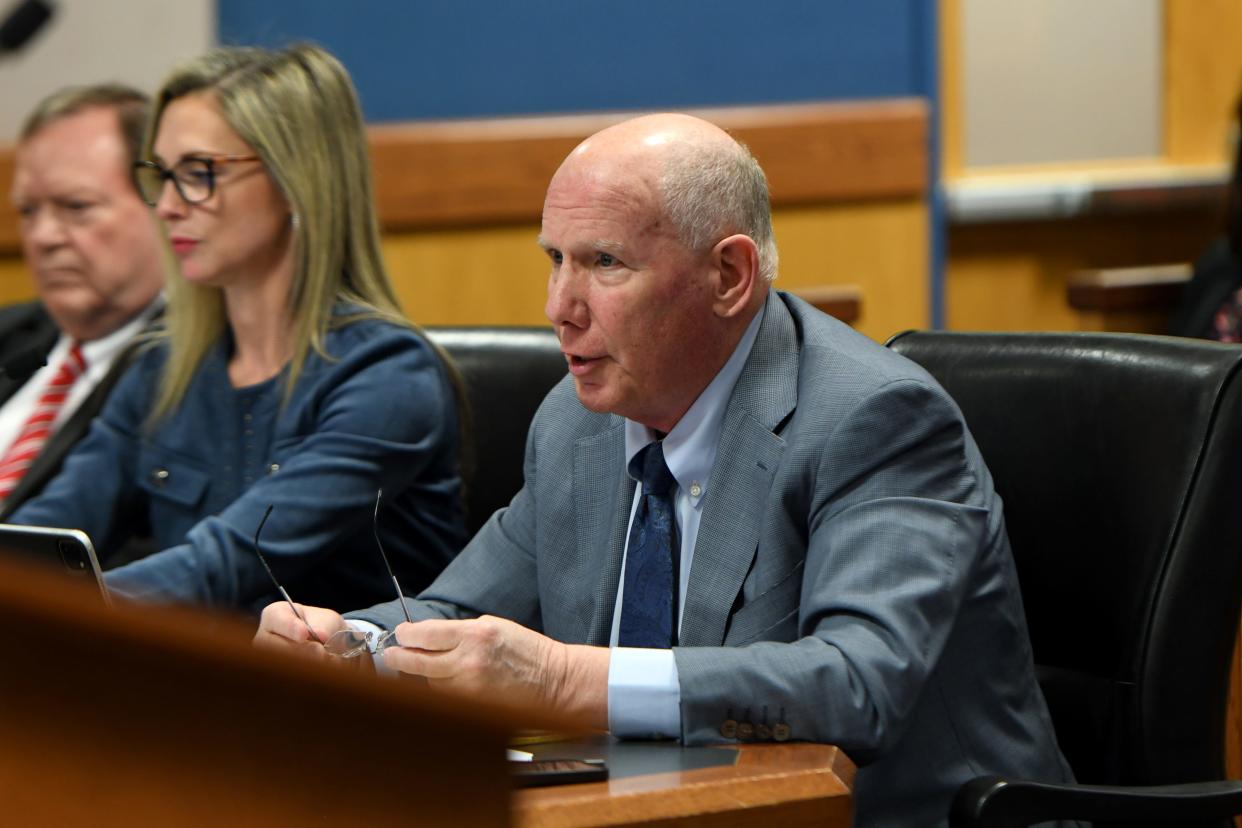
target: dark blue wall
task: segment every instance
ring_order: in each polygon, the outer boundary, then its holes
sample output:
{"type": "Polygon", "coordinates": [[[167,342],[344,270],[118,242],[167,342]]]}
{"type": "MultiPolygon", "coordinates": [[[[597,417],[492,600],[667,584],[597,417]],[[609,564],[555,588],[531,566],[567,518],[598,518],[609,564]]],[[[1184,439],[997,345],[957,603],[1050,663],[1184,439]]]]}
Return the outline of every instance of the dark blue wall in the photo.
{"type": "Polygon", "coordinates": [[[230,44],[282,45],[301,38],[319,42],[341,57],[355,79],[369,121],[383,121],[598,110],[703,106],[784,101],[935,95],[927,57],[934,48],[934,4],[929,0],[263,0],[218,0],[219,41],[230,44]]]}

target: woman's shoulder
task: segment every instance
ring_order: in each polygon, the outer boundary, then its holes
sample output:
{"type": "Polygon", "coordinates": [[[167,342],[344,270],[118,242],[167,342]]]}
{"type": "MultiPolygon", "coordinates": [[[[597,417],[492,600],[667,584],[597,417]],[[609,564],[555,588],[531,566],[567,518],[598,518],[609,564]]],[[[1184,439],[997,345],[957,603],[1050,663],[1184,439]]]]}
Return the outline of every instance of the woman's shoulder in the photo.
{"type": "Polygon", "coordinates": [[[143,376],[156,375],[163,370],[169,356],[169,341],[160,330],[141,334],[119,357],[126,360],[125,369],[128,374],[143,376]]]}
{"type": "Polygon", "coordinates": [[[333,321],[324,340],[330,354],[336,355],[337,350],[347,351],[357,348],[381,344],[402,345],[409,347],[426,347],[426,341],[416,327],[406,321],[388,318],[366,308],[348,305],[340,305],[334,310],[333,321]]]}
{"type": "Polygon", "coordinates": [[[438,370],[441,365],[440,356],[424,334],[410,323],[386,318],[362,308],[339,306],[323,345],[329,362],[360,367],[367,364],[385,363],[394,370],[438,370]]]}

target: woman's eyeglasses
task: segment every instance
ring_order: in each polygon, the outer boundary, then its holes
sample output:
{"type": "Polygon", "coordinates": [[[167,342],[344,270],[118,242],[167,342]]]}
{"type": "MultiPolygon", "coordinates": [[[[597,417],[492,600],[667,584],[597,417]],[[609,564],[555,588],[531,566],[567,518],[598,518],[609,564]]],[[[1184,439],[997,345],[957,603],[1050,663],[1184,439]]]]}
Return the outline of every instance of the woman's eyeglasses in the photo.
{"type": "MultiPolygon", "coordinates": [[[[339,658],[355,658],[366,652],[380,653],[389,646],[399,646],[393,631],[385,631],[372,643],[373,633],[350,629],[339,630],[330,636],[326,642],[322,641],[291,599],[285,589],[276,578],[273,571],[261,551],[259,543],[259,535],[273,508],[270,504],[260,522],[254,538],[254,550],[281,596],[288,603],[294,614],[306,627],[312,639],[322,644],[328,653],[339,658]]],[[[383,548],[378,529],[378,518],[382,497],[382,488],[377,493],[373,516],[372,528],[377,547],[392,583],[407,622],[412,620],[404,600],[404,594],[383,548]]]]}
{"type": "Polygon", "coordinates": [[[178,194],[185,202],[193,204],[207,201],[214,193],[218,168],[233,163],[260,161],[257,155],[220,155],[197,155],[184,158],[169,169],[157,162],[144,160],[135,162],[132,167],[134,183],[142,199],[150,206],[155,207],[163,193],[165,182],[171,180],[178,194]]]}

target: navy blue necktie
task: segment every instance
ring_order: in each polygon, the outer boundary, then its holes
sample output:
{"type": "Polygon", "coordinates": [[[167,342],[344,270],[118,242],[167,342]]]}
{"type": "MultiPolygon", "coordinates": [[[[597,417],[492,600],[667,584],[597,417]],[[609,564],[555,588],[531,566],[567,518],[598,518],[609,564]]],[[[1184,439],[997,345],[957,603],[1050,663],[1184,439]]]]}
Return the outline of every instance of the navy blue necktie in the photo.
{"type": "Polygon", "coordinates": [[[640,500],[631,528],[626,556],[622,610],[617,644],[628,647],[669,648],[676,643],[676,586],[680,550],[677,521],[674,513],[673,494],[676,482],[665,462],[661,441],[648,445],[631,460],[629,473],[643,482],[640,500]]]}

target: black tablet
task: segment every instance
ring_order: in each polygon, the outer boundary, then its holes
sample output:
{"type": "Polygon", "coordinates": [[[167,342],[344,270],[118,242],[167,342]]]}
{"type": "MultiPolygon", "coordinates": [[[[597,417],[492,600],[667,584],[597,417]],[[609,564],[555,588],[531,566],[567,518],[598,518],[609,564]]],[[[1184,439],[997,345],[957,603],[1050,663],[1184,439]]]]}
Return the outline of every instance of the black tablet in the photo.
{"type": "Polygon", "coordinates": [[[537,758],[530,761],[510,761],[510,768],[516,785],[520,787],[534,787],[607,780],[609,775],[604,759],[547,759],[537,758]]]}
{"type": "Polygon", "coordinates": [[[70,577],[88,580],[96,586],[106,603],[109,599],[95,551],[89,537],[81,530],[6,524],[0,524],[0,554],[9,554],[41,561],[58,568],[70,577]]]}

